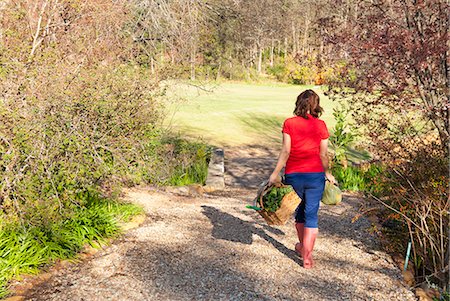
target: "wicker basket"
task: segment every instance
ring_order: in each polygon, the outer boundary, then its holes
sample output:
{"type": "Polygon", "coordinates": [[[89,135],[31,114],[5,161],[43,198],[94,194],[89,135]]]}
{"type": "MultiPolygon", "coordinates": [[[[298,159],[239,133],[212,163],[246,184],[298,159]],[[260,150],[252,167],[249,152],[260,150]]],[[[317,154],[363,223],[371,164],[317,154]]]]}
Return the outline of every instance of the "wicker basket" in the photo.
{"type": "Polygon", "coordinates": [[[258,193],[257,200],[257,204],[261,208],[258,212],[266,221],[269,225],[284,225],[289,220],[301,201],[295,191],[290,192],[284,196],[281,202],[280,207],[277,211],[273,212],[265,211],[263,201],[263,196],[267,193],[274,187],[280,188],[281,187],[286,187],[286,185],[279,183],[272,185],[265,185],[258,193]]]}

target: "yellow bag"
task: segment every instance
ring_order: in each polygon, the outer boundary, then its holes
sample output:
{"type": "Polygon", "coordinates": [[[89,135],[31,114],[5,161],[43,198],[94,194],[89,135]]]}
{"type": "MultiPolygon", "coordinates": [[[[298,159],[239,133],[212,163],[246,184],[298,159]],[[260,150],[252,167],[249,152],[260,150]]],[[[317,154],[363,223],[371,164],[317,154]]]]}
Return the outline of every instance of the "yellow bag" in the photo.
{"type": "Polygon", "coordinates": [[[342,200],[342,193],[338,186],[333,184],[328,181],[326,181],[322,199],[321,202],[327,205],[338,205],[342,200]]]}

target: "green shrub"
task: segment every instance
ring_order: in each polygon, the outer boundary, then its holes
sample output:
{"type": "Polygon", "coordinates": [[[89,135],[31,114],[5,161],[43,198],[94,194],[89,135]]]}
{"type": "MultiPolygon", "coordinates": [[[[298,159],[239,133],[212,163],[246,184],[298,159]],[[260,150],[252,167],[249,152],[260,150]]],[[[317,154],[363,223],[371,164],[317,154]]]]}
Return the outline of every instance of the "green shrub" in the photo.
{"type": "Polygon", "coordinates": [[[340,165],[333,165],[332,169],[332,173],[335,177],[339,184],[339,187],[343,190],[376,193],[381,189],[381,183],[377,182],[377,178],[383,173],[384,169],[381,165],[375,164],[370,164],[367,170],[357,166],[349,166],[345,168],[340,165]]]}
{"type": "Polygon", "coordinates": [[[282,63],[278,63],[280,64],[276,64],[272,67],[270,67],[270,66],[266,68],[268,74],[275,77],[278,81],[283,82],[288,82],[289,80],[289,72],[285,65],[282,63]]]}
{"type": "Polygon", "coordinates": [[[333,129],[329,139],[334,151],[334,156],[333,160],[335,164],[340,164],[346,167],[347,165],[348,157],[347,152],[348,154],[349,149],[355,141],[357,134],[355,127],[351,125],[348,121],[349,117],[349,109],[341,103],[339,107],[333,109],[333,115],[336,121],[336,123],[333,129]]]}
{"type": "Polygon", "coordinates": [[[169,173],[170,177],[164,180],[164,177],[160,178],[161,184],[180,186],[194,183],[205,184],[208,170],[208,166],[212,151],[211,147],[203,143],[197,142],[190,142],[176,137],[172,137],[162,142],[166,145],[170,147],[172,154],[172,161],[170,165],[173,166],[173,170],[169,173]]]}

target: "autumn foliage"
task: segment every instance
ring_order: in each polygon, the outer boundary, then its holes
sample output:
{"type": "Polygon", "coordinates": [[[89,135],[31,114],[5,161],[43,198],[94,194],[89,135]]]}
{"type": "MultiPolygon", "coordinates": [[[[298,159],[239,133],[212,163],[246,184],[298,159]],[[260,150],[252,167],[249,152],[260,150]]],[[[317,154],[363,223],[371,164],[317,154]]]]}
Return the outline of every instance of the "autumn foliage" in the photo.
{"type": "Polygon", "coordinates": [[[388,166],[387,172],[380,184],[387,188],[378,196],[401,216],[410,233],[406,239],[412,241],[416,273],[419,283],[428,281],[437,282],[443,287],[448,283],[448,270],[449,252],[448,248],[449,206],[448,186],[449,180],[448,158],[449,136],[449,78],[448,55],[449,35],[448,2],[440,0],[412,1],[358,1],[356,5],[358,13],[340,33],[329,34],[329,40],[340,49],[342,64],[338,77],[330,83],[330,95],[349,101],[355,123],[368,139],[368,146],[375,158],[388,166]]]}

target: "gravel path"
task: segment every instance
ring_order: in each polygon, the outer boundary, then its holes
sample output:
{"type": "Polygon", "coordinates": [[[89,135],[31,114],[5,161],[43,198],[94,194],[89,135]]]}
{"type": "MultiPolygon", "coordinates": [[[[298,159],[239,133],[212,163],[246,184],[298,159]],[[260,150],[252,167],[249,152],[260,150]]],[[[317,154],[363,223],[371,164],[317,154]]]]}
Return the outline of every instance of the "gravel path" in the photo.
{"type": "MultiPolygon", "coordinates": [[[[362,217],[352,224],[351,219],[356,215],[360,200],[348,195],[340,206],[322,206],[320,213],[320,233],[316,243],[315,254],[316,268],[307,271],[301,267],[301,262],[293,250],[296,239],[293,223],[278,227],[267,226],[257,213],[244,207],[251,202],[256,189],[245,189],[238,186],[252,186],[247,182],[237,183],[238,174],[252,169],[251,164],[231,176],[229,168],[227,181],[235,186],[219,193],[195,197],[182,197],[148,188],[138,188],[127,191],[126,198],[142,205],[146,212],[146,219],[143,225],[122,236],[111,245],[79,264],[70,265],[66,268],[53,271],[51,279],[30,289],[26,300],[84,300],[88,301],[107,300],[129,301],[142,300],[363,300],[415,300],[414,296],[401,282],[401,274],[389,256],[379,250],[375,238],[367,231],[371,223],[362,217]]],[[[238,159],[245,156],[245,150],[235,150],[233,157],[226,158],[227,166],[241,165],[238,159]]],[[[262,161],[256,159],[253,153],[252,157],[259,165],[262,161]]]]}

